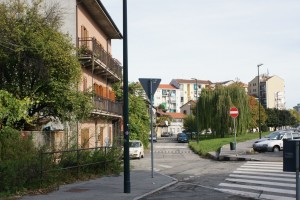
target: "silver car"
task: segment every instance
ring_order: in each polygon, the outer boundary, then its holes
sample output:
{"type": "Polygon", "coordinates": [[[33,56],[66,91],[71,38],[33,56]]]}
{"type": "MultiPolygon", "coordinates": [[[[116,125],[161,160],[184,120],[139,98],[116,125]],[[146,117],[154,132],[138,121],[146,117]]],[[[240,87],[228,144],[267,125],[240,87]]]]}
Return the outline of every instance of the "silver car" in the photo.
{"type": "Polygon", "coordinates": [[[258,152],[266,151],[270,151],[277,152],[281,150],[283,150],[283,139],[294,139],[296,136],[297,138],[299,137],[299,133],[298,132],[288,131],[276,131],[269,134],[269,135],[264,138],[258,140],[254,142],[253,147],[254,150],[258,152]]]}

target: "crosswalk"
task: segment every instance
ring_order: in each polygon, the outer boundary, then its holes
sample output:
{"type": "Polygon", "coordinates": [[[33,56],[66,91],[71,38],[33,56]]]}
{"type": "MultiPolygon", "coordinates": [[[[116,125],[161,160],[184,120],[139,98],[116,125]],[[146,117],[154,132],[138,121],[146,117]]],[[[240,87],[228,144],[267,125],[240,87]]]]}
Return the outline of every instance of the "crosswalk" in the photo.
{"type": "Polygon", "coordinates": [[[233,194],[251,197],[257,199],[284,200],[296,200],[296,176],[294,172],[283,172],[283,162],[260,162],[248,161],[243,165],[230,174],[228,178],[226,178],[224,182],[220,183],[217,189],[221,191],[233,194]]]}

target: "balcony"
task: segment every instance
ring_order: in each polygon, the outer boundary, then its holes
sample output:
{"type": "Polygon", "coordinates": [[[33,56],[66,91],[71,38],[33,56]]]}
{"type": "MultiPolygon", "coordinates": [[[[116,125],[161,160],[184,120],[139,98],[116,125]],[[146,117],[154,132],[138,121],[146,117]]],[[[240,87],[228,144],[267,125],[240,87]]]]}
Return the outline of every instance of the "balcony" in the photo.
{"type": "Polygon", "coordinates": [[[94,38],[79,38],[78,41],[78,48],[79,46],[78,56],[80,61],[83,66],[84,67],[91,70],[94,75],[101,76],[105,76],[111,82],[116,82],[121,81],[122,75],[122,67],[119,61],[113,58],[109,53],[105,51],[101,44],[94,38]]]}
{"type": "Polygon", "coordinates": [[[123,113],[123,103],[121,102],[115,102],[110,99],[104,97],[96,96],[95,95],[94,100],[95,109],[92,113],[92,114],[97,115],[103,115],[111,117],[121,117],[123,113]]]}

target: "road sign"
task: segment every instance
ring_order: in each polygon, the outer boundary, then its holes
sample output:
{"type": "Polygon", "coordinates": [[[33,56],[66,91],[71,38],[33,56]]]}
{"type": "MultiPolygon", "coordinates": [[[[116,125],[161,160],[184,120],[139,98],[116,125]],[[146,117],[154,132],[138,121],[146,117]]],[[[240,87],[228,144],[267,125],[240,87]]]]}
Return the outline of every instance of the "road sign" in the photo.
{"type": "Polygon", "coordinates": [[[230,116],[233,118],[237,118],[239,114],[239,112],[237,108],[236,107],[232,107],[231,109],[230,107],[230,116]]]}
{"type": "Polygon", "coordinates": [[[157,89],[161,81],[161,79],[142,78],[139,78],[139,80],[143,88],[149,99],[150,100],[152,100],[152,97],[157,89]]]}

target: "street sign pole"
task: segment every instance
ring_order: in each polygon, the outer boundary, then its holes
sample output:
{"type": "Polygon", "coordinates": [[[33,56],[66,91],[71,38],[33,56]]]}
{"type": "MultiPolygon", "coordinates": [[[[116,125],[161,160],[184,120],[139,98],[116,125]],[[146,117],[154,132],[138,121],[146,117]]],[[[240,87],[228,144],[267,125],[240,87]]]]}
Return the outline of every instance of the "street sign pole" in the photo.
{"type": "Polygon", "coordinates": [[[235,151],[237,157],[237,150],[236,135],[236,118],[238,117],[239,113],[238,109],[236,107],[232,107],[231,109],[230,107],[230,111],[229,113],[232,118],[233,118],[234,122],[234,137],[235,151]]]}
{"type": "Polygon", "coordinates": [[[236,157],[237,155],[237,149],[236,136],[236,118],[234,118],[234,130],[235,138],[234,136],[235,149],[236,157]]]}
{"type": "Polygon", "coordinates": [[[155,79],[139,78],[139,80],[142,86],[150,101],[150,121],[151,139],[151,176],[153,179],[154,175],[154,163],[153,146],[153,109],[153,99],[155,91],[156,91],[161,80],[162,79],[155,79]]]}
{"type": "Polygon", "coordinates": [[[149,83],[150,91],[150,116],[151,120],[150,124],[151,136],[151,177],[154,178],[154,164],[153,147],[153,112],[152,108],[153,104],[153,98],[152,83],[152,79],[150,79],[150,85],[149,83]]]}

